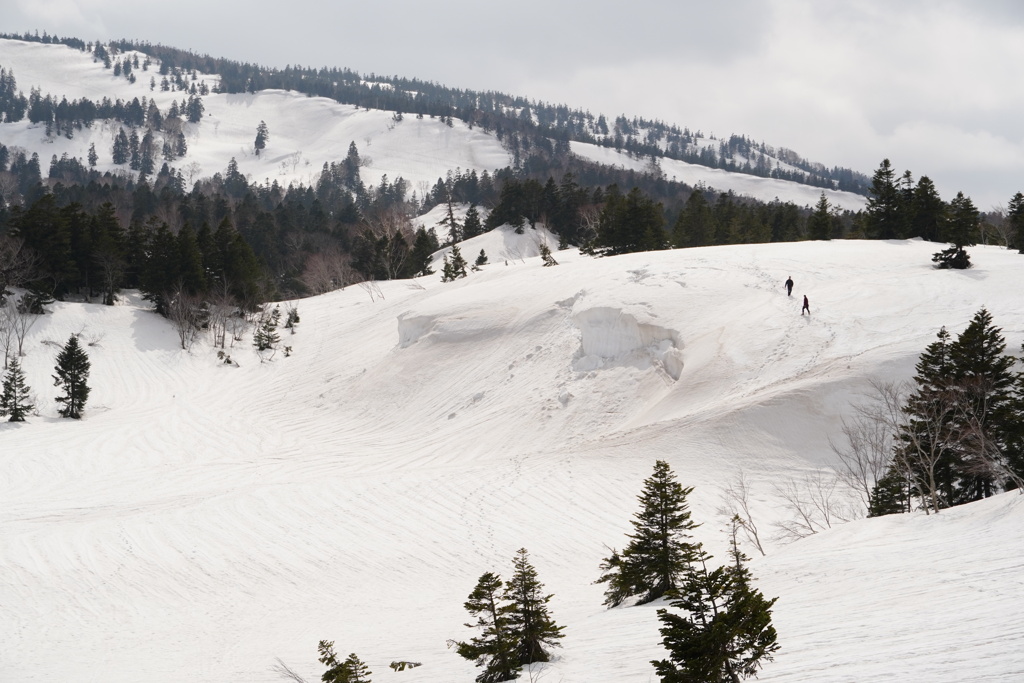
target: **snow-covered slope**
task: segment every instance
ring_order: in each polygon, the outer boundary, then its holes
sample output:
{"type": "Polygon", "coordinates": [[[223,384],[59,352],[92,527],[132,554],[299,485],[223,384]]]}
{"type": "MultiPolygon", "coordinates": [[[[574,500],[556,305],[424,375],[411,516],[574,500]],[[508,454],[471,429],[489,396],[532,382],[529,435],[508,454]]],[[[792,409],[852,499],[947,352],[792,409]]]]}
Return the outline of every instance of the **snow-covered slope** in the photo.
{"type": "MultiPolygon", "coordinates": [[[[392,183],[401,175],[420,196],[450,169],[490,171],[510,164],[510,158],[495,137],[455,120],[450,128],[438,119],[408,117],[396,122],[391,111],[367,110],[293,92],[269,90],[251,94],[211,94],[201,97],[206,113],[201,123],[184,125],[188,147],[187,155],[172,162],[190,181],[224,171],[230,159],[235,158],[240,172],[254,182],[314,184],[324,164],[344,160],[353,141],[366,165],[360,171],[365,184],[376,185],[385,174],[392,183]],[[271,138],[258,158],[253,146],[259,122],[266,122],[271,138]]],[[[157,62],[148,71],[136,70],[136,83],[114,74],[86,53],[63,46],[0,39],[0,65],[15,75],[19,89],[27,95],[31,87],[56,97],[99,99],[104,96],[126,100],[148,98],[155,101],[165,115],[173,102],[187,98],[187,92],[150,90],[150,77],[160,82],[157,62]]],[[[127,165],[114,166],[110,155],[118,124],[99,122],[68,139],[62,136],[47,137],[45,127],[25,121],[0,124],[0,143],[38,153],[45,173],[51,157],[65,154],[85,160],[91,143],[96,145],[100,171],[127,170],[127,165]]],[[[194,82],[214,87],[219,77],[199,74],[194,82]]]]}
{"type": "MultiPolygon", "coordinates": [[[[238,367],[221,363],[205,337],[186,353],[167,323],[129,299],[116,307],[59,303],[31,331],[23,361],[40,410],[25,424],[0,424],[0,681],[277,681],[277,657],[312,682],[320,677],[315,644],[325,638],[369,663],[375,681],[472,681],[477,671],[445,645],[470,635],[462,602],[485,570],[509,575],[515,550],[526,546],[566,636],[554,662],[533,672],[543,680],[594,683],[655,680],[649,660],[662,656],[655,605],[604,610],[597,566],[609,546],[621,547],[642,483],[657,459],[665,459],[688,486],[699,538],[722,558],[721,488],[743,470],[752,487],[754,511],[763,530],[784,514],[772,484],[834,463],[827,439],[839,435],[839,418],[872,378],[909,377],[917,356],[943,324],[958,332],[983,304],[1016,349],[1024,338],[1024,315],[1018,300],[1024,257],[988,246],[971,250],[976,267],[966,272],[934,271],[929,258],[936,245],[919,242],[812,242],[680,250],[598,259],[557,251],[558,267],[545,268],[534,254],[542,234],[527,228],[522,236],[498,230],[461,247],[468,259],[484,248],[492,263],[452,284],[437,276],[357,287],[298,302],[300,328],[281,340],[294,351],[261,363],[246,339],[227,350],[238,367]],[[57,346],[79,333],[92,360],[92,394],[82,421],[58,419],[51,378],[57,346]],[[416,670],[392,672],[394,659],[422,662],[416,670]],[[781,286],[788,274],[797,282],[791,299],[781,286]],[[812,316],[799,313],[802,294],[810,296],[812,316]]],[[[1024,552],[1024,498],[1006,495],[939,515],[862,520],[787,546],[773,541],[751,567],[766,595],[780,597],[774,611],[782,650],[761,681],[1014,680],[1024,675],[1024,617],[1016,607],[1024,552]]]]}
{"type": "MultiPolygon", "coordinates": [[[[701,185],[722,192],[731,191],[737,195],[751,197],[767,203],[776,200],[793,202],[799,206],[815,206],[823,191],[831,205],[839,209],[854,211],[862,209],[866,203],[866,197],[852,193],[836,190],[829,190],[782,180],[735,173],[672,159],[658,159],[658,170],[668,179],[684,183],[693,187],[701,185]]],[[[581,142],[573,142],[570,149],[581,157],[600,164],[616,166],[640,172],[653,171],[650,158],[638,158],[614,149],[581,142]]]]}
{"type": "MultiPolygon", "coordinates": [[[[511,157],[493,135],[455,120],[450,128],[437,119],[408,116],[397,122],[391,112],[360,109],[323,98],[313,98],[292,92],[268,90],[252,94],[210,94],[202,98],[207,113],[200,123],[185,125],[188,154],[172,163],[190,182],[225,170],[230,159],[235,158],[240,171],[253,182],[314,184],[324,164],[344,159],[353,141],[366,164],[360,172],[366,185],[377,185],[385,174],[392,183],[400,175],[420,197],[451,169],[490,171],[511,165],[511,157]],[[263,154],[256,156],[253,144],[260,121],[265,122],[271,134],[263,154]]],[[[146,71],[135,69],[135,84],[105,68],[89,54],[61,45],[0,39],[0,66],[15,75],[19,89],[27,95],[32,87],[57,99],[148,98],[155,101],[165,115],[174,101],[180,102],[188,95],[181,91],[162,91],[156,60],[146,71]]],[[[47,138],[44,127],[26,121],[0,124],[0,143],[38,153],[45,173],[51,157],[65,154],[84,160],[92,143],[99,154],[98,170],[127,171],[127,165],[114,166],[110,154],[119,125],[100,122],[68,139],[59,135],[47,138]]],[[[822,190],[802,184],[744,175],[666,159],[661,164],[665,176],[695,186],[699,184],[765,201],[780,200],[813,207],[822,190]]],[[[572,143],[573,152],[594,162],[643,170],[648,162],[593,145],[572,143]]],[[[833,205],[855,210],[863,206],[864,198],[850,193],[831,191],[826,193],[833,205]]],[[[215,87],[220,77],[197,73],[194,83],[215,87]]]]}

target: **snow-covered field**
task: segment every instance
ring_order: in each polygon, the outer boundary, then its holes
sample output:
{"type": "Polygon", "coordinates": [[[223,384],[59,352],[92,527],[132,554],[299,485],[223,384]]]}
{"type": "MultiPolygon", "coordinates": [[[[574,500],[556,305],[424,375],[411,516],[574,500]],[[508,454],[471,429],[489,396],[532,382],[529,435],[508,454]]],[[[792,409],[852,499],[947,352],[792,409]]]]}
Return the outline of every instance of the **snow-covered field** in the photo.
{"type": "MultiPolygon", "coordinates": [[[[642,484],[658,458],[668,461],[683,484],[697,487],[690,498],[700,540],[723,559],[722,489],[742,470],[753,487],[754,514],[766,537],[783,512],[772,484],[835,464],[827,439],[839,437],[839,418],[873,378],[904,378],[942,324],[956,334],[984,304],[1015,351],[1024,339],[1024,314],[1019,299],[1024,257],[992,246],[971,249],[977,267],[961,273],[932,270],[933,243],[846,241],[716,247],[592,259],[571,251],[555,252],[560,266],[543,268],[535,247],[544,234],[527,229],[524,235],[498,230],[462,245],[470,262],[483,247],[492,263],[452,284],[436,276],[358,287],[299,302],[300,328],[281,340],[294,351],[261,363],[246,339],[228,350],[238,367],[220,364],[207,338],[183,352],[171,327],[130,297],[117,307],[60,303],[31,330],[24,364],[40,410],[25,424],[0,423],[0,681],[165,682],[277,681],[278,657],[310,681],[320,680],[315,644],[325,638],[369,663],[375,681],[470,682],[478,671],[445,645],[471,635],[462,603],[483,571],[509,575],[514,551],[525,546],[552,598],[551,612],[567,633],[554,662],[534,670],[534,680],[597,683],[655,680],[649,660],[662,656],[655,605],[605,610],[595,578],[608,546],[621,547],[642,484]],[[82,421],[58,419],[51,378],[57,346],[79,333],[92,360],[92,393],[82,421]],[[422,662],[419,668],[395,673],[386,666],[395,659],[422,662]],[[799,315],[802,294],[810,296],[812,316],[799,315]],[[781,286],[788,274],[797,282],[792,299],[781,286]]],[[[1011,494],[933,516],[913,515],[852,522],[790,545],[772,541],[750,564],[759,586],[771,598],[782,651],[761,673],[760,681],[1008,681],[1024,679],[1024,498],[1011,494]]]]}
{"type": "MultiPolygon", "coordinates": [[[[937,246],[920,242],[817,242],[708,248],[591,259],[569,250],[555,254],[561,266],[542,268],[536,247],[552,236],[528,228],[523,236],[501,229],[462,244],[467,261],[485,249],[491,265],[453,284],[437,276],[359,287],[297,302],[302,322],[271,361],[261,363],[246,338],[227,351],[237,365],[221,363],[206,337],[184,352],[173,329],[129,292],[117,307],[59,303],[30,332],[23,361],[39,407],[27,424],[0,423],[0,681],[165,682],[278,681],[278,658],[312,682],[320,678],[315,644],[325,638],[369,663],[375,681],[470,682],[478,671],[445,645],[470,636],[462,603],[483,571],[509,574],[514,551],[525,546],[552,598],[551,610],[567,633],[553,663],[533,670],[533,680],[585,683],[655,680],[649,660],[663,656],[654,605],[605,610],[595,578],[608,546],[622,547],[639,491],[657,458],[669,462],[691,495],[700,540],[723,556],[722,490],[742,471],[752,487],[753,510],[764,537],[784,514],[775,485],[836,464],[827,440],[839,437],[839,419],[875,378],[904,379],[942,324],[956,334],[984,304],[1015,351],[1024,339],[1019,293],[1024,257],[992,247],[971,249],[977,267],[965,272],[934,272],[929,257],[937,246]],[[78,333],[92,361],[91,396],[82,421],[58,419],[52,376],[58,347],[78,333]],[[423,662],[401,673],[386,667],[394,659],[423,662]],[[809,295],[813,316],[799,316],[801,295],[809,295]],[[788,274],[797,281],[793,299],[781,287],[788,274]]],[[[751,565],[759,586],[772,598],[782,650],[761,681],[1024,681],[1024,617],[1017,607],[1024,583],[1024,500],[1011,494],[930,517],[916,515],[852,522],[789,546],[773,539],[751,565]]],[[[511,161],[497,140],[475,128],[363,110],[285,91],[207,96],[203,122],[186,126],[189,154],[175,163],[191,180],[223,171],[232,156],[252,181],[312,183],[324,162],[341,161],[354,140],[365,161],[363,181],[403,176],[419,194],[450,169],[495,170],[511,161]],[[258,158],[251,146],[260,120],[267,122],[271,141],[258,158]]],[[[13,71],[21,88],[70,98],[153,97],[164,111],[184,93],[148,89],[155,65],[133,84],[69,47],[0,40],[0,66],[13,71]]],[[[107,171],[114,128],[101,122],[68,140],[23,122],[0,125],[0,143],[40,153],[44,174],[51,155],[84,157],[93,142],[107,171]]],[[[819,189],[663,160],[665,176],[757,197],[814,205],[819,189]]],[[[602,148],[573,144],[574,152],[601,162],[640,168],[646,163],[602,148]]],[[[856,210],[864,198],[830,192],[831,203],[856,210]]]]}

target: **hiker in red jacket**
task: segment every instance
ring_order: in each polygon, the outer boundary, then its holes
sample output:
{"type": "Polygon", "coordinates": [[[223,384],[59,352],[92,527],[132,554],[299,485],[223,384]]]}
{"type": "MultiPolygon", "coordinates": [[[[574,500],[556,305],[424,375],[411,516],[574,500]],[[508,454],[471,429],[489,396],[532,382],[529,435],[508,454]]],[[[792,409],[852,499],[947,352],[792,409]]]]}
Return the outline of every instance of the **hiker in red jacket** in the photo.
{"type": "Polygon", "coordinates": [[[805,294],[803,297],[803,306],[801,311],[801,315],[803,315],[805,311],[810,316],[809,302],[808,298],[805,294]]]}

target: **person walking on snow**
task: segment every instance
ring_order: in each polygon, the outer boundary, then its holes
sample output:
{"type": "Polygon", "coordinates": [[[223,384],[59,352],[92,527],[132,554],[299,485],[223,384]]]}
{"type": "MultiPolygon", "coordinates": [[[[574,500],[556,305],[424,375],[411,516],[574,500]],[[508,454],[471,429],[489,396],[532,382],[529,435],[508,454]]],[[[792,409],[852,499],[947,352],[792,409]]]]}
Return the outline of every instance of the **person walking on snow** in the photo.
{"type": "Polygon", "coordinates": [[[791,296],[794,283],[790,275],[785,282],[785,286],[787,290],[787,296],[791,296]]]}
{"type": "Polygon", "coordinates": [[[810,315],[809,302],[808,298],[805,294],[803,297],[803,306],[801,311],[801,315],[804,315],[805,310],[807,314],[810,315]]]}

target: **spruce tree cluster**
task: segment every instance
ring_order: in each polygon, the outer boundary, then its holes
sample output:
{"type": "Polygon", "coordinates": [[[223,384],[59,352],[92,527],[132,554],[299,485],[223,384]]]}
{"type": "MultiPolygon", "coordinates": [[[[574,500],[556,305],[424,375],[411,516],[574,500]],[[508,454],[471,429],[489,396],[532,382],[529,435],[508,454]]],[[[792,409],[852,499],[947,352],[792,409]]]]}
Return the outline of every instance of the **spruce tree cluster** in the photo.
{"type": "Polygon", "coordinates": [[[902,407],[902,422],[889,466],[872,491],[869,514],[874,516],[902,512],[919,507],[932,511],[985,498],[1004,490],[1022,487],[1024,477],[1024,375],[1013,372],[1016,359],[1004,353],[1006,346],[1001,329],[994,325],[991,314],[983,307],[955,340],[944,327],[920,356],[913,381],[914,389],[902,407]]]}
{"type": "Polygon", "coordinates": [[[709,566],[710,557],[699,543],[691,542],[689,532],[696,527],[690,518],[686,498],[693,490],[680,485],[666,462],[658,460],[639,497],[641,509],[632,521],[634,532],[622,554],[615,551],[601,562],[602,575],[597,582],[608,584],[604,604],[614,608],[630,597],[639,596],[642,603],[665,597],[676,611],[663,608],[658,610],[664,645],[670,654],[667,659],[652,661],[660,680],[666,683],[733,683],[755,674],[765,661],[770,661],[779,647],[775,630],[771,623],[771,608],[776,600],[767,599],[751,585],[751,578],[745,564],[749,559],[738,550],[737,535],[741,520],[733,519],[731,539],[731,565],[715,568],[709,566]]]}
{"type": "MultiPolygon", "coordinates": [[[[926,176],[922,176],[915,185],[910,171],[905,171],[898,179],[889,159],[885,159],[873,176],[866,207],[860,218],[861,229],[865,237],[876,239],[900,239],[918,237],[929,241],[948,242],[951,246],[934,254],[931,260],[941,269],[968,269],[971,264],[966,248],[975,244],[979,235],[981,216],[970,198],[959,192],[948,204],[941,199],[932,181],[926,176]]],[[[1014,227],[1015,203],[1011,198],[1008,218],[1014,227]]]]}
{"type": "Polygon", "coordinates": [[[368,668],[355,653],[350,654],[344,661],[339,661],[332,641],[321,640],[318,645],[319,661],[328,667],[327,671],[322,675],[321,680],[325,683],[372,683],[370,677],[371,673],[368,668]]]}
{"type": "Polygon", "coordinates": [[[468,641],[453,642],[458,655],[475,662],[482,670],[475,680],[479,683],[494,683],[518,678],[521,667],[537,662],[549,662],[550,656],[547,648],[560,645],[557,641],[563,637],[563,627],[556,625],[546,606],[553,595],[545,594],[534,567],[530,564],[527,549],[520,549],[514,559],[512,578],[504,584],[497,574],[487,572],[481,576],[464,606],[475,620],[466,627],[479,629],[479,633],[468,641]]]}

